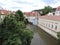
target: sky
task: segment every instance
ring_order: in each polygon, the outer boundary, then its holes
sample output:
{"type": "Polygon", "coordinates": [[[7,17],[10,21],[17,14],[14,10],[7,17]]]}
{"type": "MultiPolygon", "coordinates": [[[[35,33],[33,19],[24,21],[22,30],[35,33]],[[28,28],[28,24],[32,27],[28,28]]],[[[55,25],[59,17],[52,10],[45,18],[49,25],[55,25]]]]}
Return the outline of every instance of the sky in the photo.
{"type": "Polygon", "coordinates": [[[24,12],[33,11],[31,10],[41,9],[45,7],[46,6],[50,6],[54,8],[55,7],[56,7],[60,6],[60,0],[1,0],[0,3],[0,8],[3,7],[1,8],[13,11],[20,10],[24,12]]]}

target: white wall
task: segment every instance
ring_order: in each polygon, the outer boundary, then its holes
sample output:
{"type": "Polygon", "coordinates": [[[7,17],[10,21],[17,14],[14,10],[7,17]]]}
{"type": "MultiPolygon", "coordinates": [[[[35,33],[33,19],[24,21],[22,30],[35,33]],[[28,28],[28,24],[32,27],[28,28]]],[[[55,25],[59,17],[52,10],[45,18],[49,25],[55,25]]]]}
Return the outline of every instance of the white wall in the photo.
{"type": "Polygon", "coordinates": [[[41,18],[39,18],[38,21],[38,26],[43,29],[43,30],[47,32],[54,37],[57,38],[57,32],[60,32],[60,21],[52,20],[45,19],[41,18]]]}
{"type": "Polygon", "coordinates": [[[55,15],[60,16],[60,11],[56,11],[55,14],[55,15]]]}
{"type": "Polygon", "coordinates": [[[24,15],[26,19],[28,19],[29,22],[31,22],[35,25],[37,25],[37,17],[35,16],[28,16],[24,15]]]}
{"type": "Polygon", "coordinates": [[[49,11],[48,16],[53,16],[53,13],[50,13],[49,11]]]}
{"type": "Polygon", "coordinates": [[[0,24],[2,22],[5,17],[5,15],[0,15],[0,24]]]}
{"type": "Polygon", "coordinates": [[[34,23],[32,24],[37,25],[37,18],[35,17],[28,17],[28,21],[34,23]]]}

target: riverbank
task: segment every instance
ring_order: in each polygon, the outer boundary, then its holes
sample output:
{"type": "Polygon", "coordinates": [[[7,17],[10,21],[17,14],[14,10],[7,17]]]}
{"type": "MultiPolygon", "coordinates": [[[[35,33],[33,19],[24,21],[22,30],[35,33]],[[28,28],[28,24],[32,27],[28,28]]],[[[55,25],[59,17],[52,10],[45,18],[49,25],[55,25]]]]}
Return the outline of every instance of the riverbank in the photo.
{"type": "Polygon", "coordinates": [[[57,39],[56,39],[49,34],[43,30],[41,28],[37,27],[38,30],[37,30],[41,38],[49,45],[58,45],[58,43],[57,39]]]}
{"type": "Polygon", "coordinates": [[[34,34],[33,38],[31,42],[31,45],[47,45],[40,37],[36,29],[36,27],[30,24],[28,24],[27,27],[28,28],[31,30],[33,30],[34,34]]]}
{"type": "Polygon", "coordinates": [[[58,41],[44,31],[40,28],[34,25],[30,25],[29,23],[29,28],[33,30],[34,32],[34,38],[32,40],[31,45],[58,45],[57,42],[58,41]]]}

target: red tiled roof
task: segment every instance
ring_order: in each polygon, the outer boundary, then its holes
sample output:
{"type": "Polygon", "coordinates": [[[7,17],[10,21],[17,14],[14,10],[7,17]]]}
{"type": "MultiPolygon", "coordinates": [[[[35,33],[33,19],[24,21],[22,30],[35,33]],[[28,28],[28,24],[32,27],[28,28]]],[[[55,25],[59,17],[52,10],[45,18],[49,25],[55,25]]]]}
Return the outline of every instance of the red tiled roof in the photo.
{"type": "Polygon", "coordinates": [[[0,14],[5,15],[7,15],[11,13],[11,11],[4,10],[0,10],[0,14]]]}
{"type": "Polygon", "coordinates": [[[39,16],[39,18],[47,19],[52,20],[60,21],[60,16],[39,16]]]}
{"type": "Polygon", "coordinates": [[[36,16],[40,13],[36,12],[25,12],[24,14],[27,16],[36,16]]]}
{"type": "Polygon", "coordinates": [[[35,13],[30,12],[26,12],[25,15],[28,16],[35,16],[35,13]]]}

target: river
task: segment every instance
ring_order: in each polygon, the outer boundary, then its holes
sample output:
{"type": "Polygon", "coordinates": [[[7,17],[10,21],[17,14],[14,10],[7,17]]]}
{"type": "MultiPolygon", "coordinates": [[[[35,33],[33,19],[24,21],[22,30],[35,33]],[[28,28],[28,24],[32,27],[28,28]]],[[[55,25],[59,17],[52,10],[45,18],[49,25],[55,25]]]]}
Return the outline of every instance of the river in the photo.
{"type": "Polygon", "coordinates": [[[28,24],[28,26],[27,27],[32,30],[34,31],[34,35],[32,40],[31,45],[58,45],[57,42],[57,40],[48,34],[40,28],[36,26],[28,24]]]}

